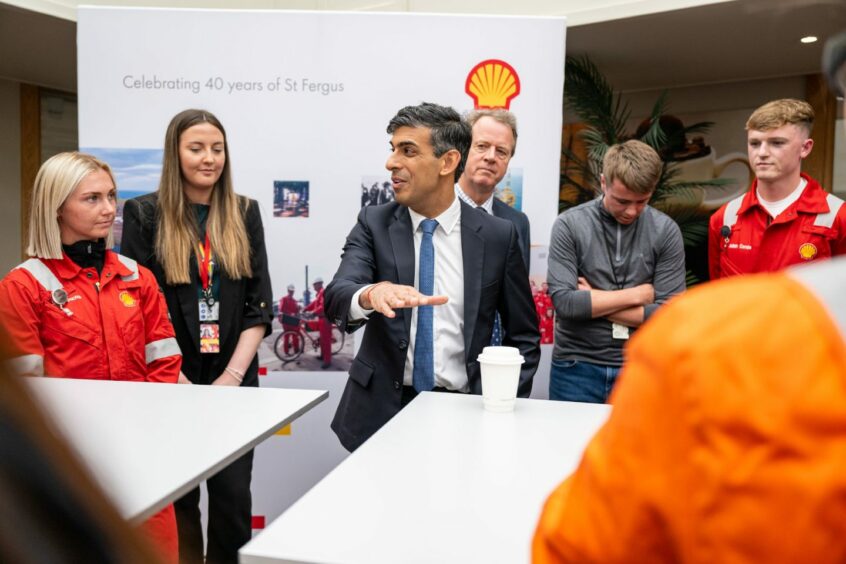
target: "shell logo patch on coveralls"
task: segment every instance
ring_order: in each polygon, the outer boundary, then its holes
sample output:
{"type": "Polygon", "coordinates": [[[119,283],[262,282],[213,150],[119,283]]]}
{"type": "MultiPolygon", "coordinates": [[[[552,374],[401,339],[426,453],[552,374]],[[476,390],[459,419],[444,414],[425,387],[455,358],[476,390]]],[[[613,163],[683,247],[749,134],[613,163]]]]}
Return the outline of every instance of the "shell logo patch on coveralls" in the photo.
{"type": "Polygon", "coordinates": [[[134,307],[137,305],[135,298],[126,291],[121,291],[119,295],[119,299],[125,307],[129,308],[134,307]]]}
{"type": "Polygon", "coordinates": [[[814,244],[810,243],[805,243],[800,246],[799,250],[799,254],[802,259],[806,260],[812,260],[816,256],[818,252],[817,248],[814,244]]]}

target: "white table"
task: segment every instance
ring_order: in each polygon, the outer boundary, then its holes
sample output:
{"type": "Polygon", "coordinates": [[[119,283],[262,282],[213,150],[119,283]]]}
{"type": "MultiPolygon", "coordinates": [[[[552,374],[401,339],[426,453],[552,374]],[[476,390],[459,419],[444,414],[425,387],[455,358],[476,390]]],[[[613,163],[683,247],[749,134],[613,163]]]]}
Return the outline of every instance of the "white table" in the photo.
{"type": "Polygon", "coordinates": [[[425,392],[239,552],[242,564],[279,562],[290,563],[376,564],[417,563],[516,563],[529,562],[531,541],[543,503],[555,486],[575,468],[587,443],[610,413],[610,406],[518,399],[514,413],[485,413],[480,396],[425,392]]]}
{"type": "Polygon", "coordinates": [[[123,516],[133,522],[139,522],[154,514],[325,399],[328,395],[327,391],[224,387],[46,378],[28,378],[30,388],[123,516]]]}

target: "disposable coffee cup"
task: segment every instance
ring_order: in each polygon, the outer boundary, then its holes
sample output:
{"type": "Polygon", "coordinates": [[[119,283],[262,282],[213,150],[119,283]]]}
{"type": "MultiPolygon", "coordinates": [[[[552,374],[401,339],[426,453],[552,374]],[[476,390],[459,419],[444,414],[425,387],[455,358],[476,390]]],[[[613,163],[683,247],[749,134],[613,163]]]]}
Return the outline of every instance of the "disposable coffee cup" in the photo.
{"type": "Polygon", "coordinates": [[[483,404],[486,410],[494,412],[508,412],[513,411],[517,394],[521,366],[525,360],[516,347],[495,346],[484,347],[483,352],[476,358],[480,364],[481,373],[483,404]]]}

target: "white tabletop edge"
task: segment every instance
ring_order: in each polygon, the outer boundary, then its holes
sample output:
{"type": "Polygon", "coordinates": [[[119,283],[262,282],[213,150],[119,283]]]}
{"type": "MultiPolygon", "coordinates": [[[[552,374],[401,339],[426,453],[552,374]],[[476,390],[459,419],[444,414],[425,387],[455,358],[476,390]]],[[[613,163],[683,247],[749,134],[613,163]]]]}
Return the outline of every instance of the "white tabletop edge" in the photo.
{"type": "MultiPolygon", "coordinates": [[[[80,461],[99,482],[106,495],[112,499],[120,513],[131,523],[139,523],[162,509],[254,447],[329,397],[327,390],[277,388],[158,385],[154,383],[54,378],[26,378],[26,383],[56,432],[65,437],[80,461]],[[211,429],[227,429],[225,446],[201,461],[168,463],[162,468],[163,461],[156,462],[159,436],[166,440],[174,436],[171,425],[180,425],[185,417],[209,417],[210,412],[216,419],[211,429]],[[231,398],[252,398],[261,406],[262,416],[246,426],[234,427],[217,415],[237,413],[245,401],[232,402],[231,398]],[[155,401],[158,408],[164,409],[185,404],[190,399],[191,410],[169,410],[166,416],[149,419],[156,424],[141,428],[142,432],[125,434],[119,426],[128,422],[147,423],[149,401],[155,401]],[[147,464],[159,469],[153,476],[174,470],[173,479],[155,481],[155,477],[148,480],[147,464]],[[127,456],[113,457],[114,452],[122,452],[123,444],[133,440],[127,456]],[[206,400],[193,404],[196,397],[212,399],[213,413],[206,400]],[[140,489],[132,486],[139,477],[146,481],[140,489]],[[141,461],[132,457],[140,452],[147,456],[141,461]],[[228,412],[216,411],[223,404],[228,412]],[[156,451],[144,452],[151,444],[156,451]],[[144,443],[138,443],[139,437],[150,440],[144,443]],[[128,495],[122,495],[126,488],[132,488],[128,495]],[[102,449],[117,446],[117,450],[102,449]]],[[[170,441],[168,452],[178,459],[181,448],[178,441],[170,441]]],[[[187,435],[208,434],[210,429],[195,424],[187,435]]]]}
{"type": "Polygon", "coordinates": [[[160,501],[129,519],[130,523],[141,523],[184,495],[195,487],[206,478],[213,476],[218,472],[287,425],[291,423],[318,404],[328,398],[328,390],[301,390],[305,391],[314,391],[317,395],[310,401],[298,410],[271,427],[205,471],[196,476],[191,481],[167,495],[160,501]]]}

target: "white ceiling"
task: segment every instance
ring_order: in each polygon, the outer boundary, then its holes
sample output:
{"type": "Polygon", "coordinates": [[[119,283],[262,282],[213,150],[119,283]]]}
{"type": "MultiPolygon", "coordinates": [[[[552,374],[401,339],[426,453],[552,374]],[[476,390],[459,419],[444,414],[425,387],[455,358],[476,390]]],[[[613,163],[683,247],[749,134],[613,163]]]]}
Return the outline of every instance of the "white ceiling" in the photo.
{"type": "MultiPolygon", "coordinates": [[[[846,0],[731,0],[598,0],[525,0],[519,4],[478,0],[254,0],[247,3],[252,7],[337,9],[354,5],[360,10],[482,13],[486,7],[499,6],[498,13],[568,15],[567,54],[589,54],[616,88],[632,91],[818,73],[823,40],[846,28],[846,0]],[[798,38],[812,33],[821,39],[812,45],[801,45],[798,38]]],[[[72,92],[76,91],[76,24],[67,14],[75,14],[75,3],[68,0],[17,0],[17,4],[62,16],[57,17],[0,2],[0,77],[72,92]]],[[[216,7],[233,6],[233,2],[192,0],[178,5],[216,7]]],[[[129,0],[104,0],[89,3],[138,4],[129,0]]],[[[146,1],[146,5],[176,4],[172,1],[146,1]]]]}

